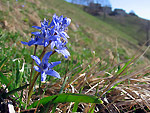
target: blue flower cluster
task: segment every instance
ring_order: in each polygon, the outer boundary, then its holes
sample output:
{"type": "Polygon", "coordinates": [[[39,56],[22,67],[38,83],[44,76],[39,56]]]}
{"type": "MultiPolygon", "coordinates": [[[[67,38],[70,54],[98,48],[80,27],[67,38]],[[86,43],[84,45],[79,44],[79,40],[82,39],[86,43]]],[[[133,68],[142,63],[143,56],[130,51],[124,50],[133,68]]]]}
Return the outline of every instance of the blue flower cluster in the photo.
{"type": "Polygon", "coordinates": [[[63,18],[63,16],[58,17],[55,13],[53,16],[53,18],[50,24],[49,25],[49,20],[44,19],[44,21],[41,21],[41,27],[37,26],[32,26],[32,27],[37,29],[41,31],[32,32],[30,33],[34,35],[34,39],[33,36],[29,42],[25,42],[21,41],[21,43],[29,46],[37,44],[35,45],[43,45],[45,47],[49,45],[50,44],[51,44],[51,48],[53,51],[54,47],[56,47],[55,51],[59,52],[57,53],[62,53],[66,59],[69,55],[70,57],[70,54],[67,49],[66,45],[68,41],[67,38],[69,38],[69,37],[66,32],[67,28],[69,25],[71,21],[71,19],[66,17],[67,18],[63,18]]]}
{"type": "MultiPolygon", "coordinates": [[[[55,52],[61,53],[65,58],[69,58],[67,57],[70,56],[69,50],[68,52],[66,44],[68,43],[68,39],[69,37],[66,32],[69,25],[70,25],[71,21],[71,19],[66,17],[64,19],[63,15],[59,17],[55,14],[54,14],[52,19],[51,24],[49,20],[44,19],[44,21],[41,21],[41,27],[37,26],[32,26],[32,27],[37,29],[40,31],[32,32],[30,33],[33,34],[33,35],[30,41],[29,42],[25,42],[21,41],[22,44],[30,46],[33,45],[41,45],[45,47],[49,46],[50,45],[52,50],[57,51],[55,52]]],[[[39,72],[41,72],[41,81],[45,81],[46,77],[46,75],[50,75],[55,77],[60,78],[60,76],[56,71],[52,70],[53,67],[61,63],[60,61],[58,62],[54,62],[48,63],[48,59],[52,52],[49,52],[45,54],[41,62],[39,58],[36,56],[31,55],[32,58],[34,59],[38,66],[34,66],[34,69],[39,72]]]]}
{"type": "Polygon", "coordinates": [[[57,65],[61,63],[61,61],[54,62],[48,63],[49,58],[52,53],[53,52],[47,52],[44,56],[41,63],[40,59],[36,56],[31,55],[31,56],[35,61],[38,66],[34,66],[34,69],[39,72],[41,72],[41,81],[45,81],[46,80],[46,76],[49,75],[56,77],[60,79],[61,78],[58,72],[54,71],[52,68],[57,65]]]}

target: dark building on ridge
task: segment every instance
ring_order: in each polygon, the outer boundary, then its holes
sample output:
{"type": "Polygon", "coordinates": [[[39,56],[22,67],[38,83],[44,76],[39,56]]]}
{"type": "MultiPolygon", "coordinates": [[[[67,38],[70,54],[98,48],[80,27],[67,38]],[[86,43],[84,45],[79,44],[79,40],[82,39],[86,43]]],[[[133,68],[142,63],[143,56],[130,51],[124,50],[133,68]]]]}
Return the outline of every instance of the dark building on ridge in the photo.
{"type": "Polygon", "coordinates": [[[115,9],[111,14],[110,12],[110,16],[118,16],[116,15],[121,16],[126,16],[128,14],[124,11],[126,10],[120,9],[115,9]]]}
{"type": "Polygon", "coordinates": [[[92,1],[89,5],[84,7],[84,10],[89,13],[95,16],[99,15],[103,15],[118,16],[128,16],[126,15],[136,16],[136,14],[132,12],[128,14],[124,11],[126,10],[120,9],[114,9],[114,11],[112,11],[112,8],[108,6],[102,6],[102,5],[98,3],[94,3],[92,1]]]}
{"type": "Polygon", "coordinates": [[[91,2],[88,7],[87,5],[84,9],[85,11],[93,15],[101,15],[103,13],[108,14],[112,12],[112,8],[107,6],[102,7],[101,4],[97,3],[93,3],[91,2]]]}
{"type": "Polygon", "coordinates": [[[110,14],[112,12],[112,8],[107,6],[103,6],[105,7],[102,7],[104,13],[105,12],[106,14],[110,14]]]}

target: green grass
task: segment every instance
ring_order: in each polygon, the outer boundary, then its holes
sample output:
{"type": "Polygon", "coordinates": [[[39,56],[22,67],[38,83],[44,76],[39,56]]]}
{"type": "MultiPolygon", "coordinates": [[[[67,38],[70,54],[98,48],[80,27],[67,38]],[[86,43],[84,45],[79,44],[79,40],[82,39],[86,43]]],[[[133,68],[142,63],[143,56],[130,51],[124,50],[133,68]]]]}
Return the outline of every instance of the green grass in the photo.
{"type": "MultiPolygon", "coordinates": [[[[1,18],[5,18],[8,23],[9,23],[11,17],[11,23],[13,19],[18,19],[17,24],[18,28],[20,28],[21,26],[21,29],[20,29],[15,28],[19,31],[16,33],[12,33],[1,29],[1,49],[1,60],[6,56],[12,58],[10,59],[21,58],[19,57],[24,58],[26,62],[31,63],[30,59],[31,61],[30,55],[33,54],[33,48],[35,47],[27,47],[23,45],[22,44],[19,48],[17,47],[21,44],[20,41],[26,41],[30,40],[30,36],[28,34],[33,31],[35,31],[35,29],[31,28],[32,24],[30,22],[30,18],[28,17],[28,13],[36,13],[41,19],[46,18],[51,20],[51,16],[55,13],[58,15],[63,15],[68,17],[72,19],[72,22],[74,25],[79,24],[79,29],[78,27],[76,32],[70,27],[68,33],[70,37],[68,47],[73,57],[66,61],[59,54],[59,57],[53,57],[53,60],[57,60],[61,59],[63,63],[68,62],[70,62],[69,67],[68,64],[59,67],[63,68],[68,67],[68,71],[69,70],[74,66],[70,64],[72,64],[72,60],[74,59],[81,58],[77,60],[74,61],[77,63],[81,64],[83,59],[86,63],[87,62],[91,61],[93,54],[92,52],[95,51],[96,58],[97,57],[102,58],[107,56],[106,52],[109,48],[115,58],[116,56],[116,45],[117,47],[117,51],[119,55],[121,61],[129,59],[134,53],[132,55],[132,52],[136,51],[139,49],[138,42],[134,37],[136,25],[131,27],[130,23],[128,24],[122,23],[118,24],[116,20],[111,18],[107,17],[105,21],[104,21],[85,12],[81,8],[76,5],[71,4],[63,1],[61,0],[55,0],[47,1],[43,0],[37,4],[34,2],[24,1],[14,2],[10,0],[10,6],[11,8],[18,5],[19,6],[25,3],[25,7],[20,9],[18,8],[22,16],[20,21],[17,16],[12,16],[11,12],[14,12],[14,8],[10,13],[7,9],[4,14],[2,10],[1,12],[2,16],[1,18]],[[27,36],[23,36],[22,32],[24,32],[27,36]],[[120,25],[123,24],[123,27],[120,25]],[[26,29],[22,29],[25,27],[26,29]],[[9,14],[9,19],[8,17],[9,14]],[[21,24],[24,23],[26,24],[21,24]]],[[[127,17],[126,18],[128,22],[133,22],[131,19],[134,20],[134,19],[127,17]]],[[[39,55],[42,50],[43,49],[39,49],[37,54],[39,55]]],[[[61,70],[62,75],[65,75],[65,71],[61,70]]],[[[4,6],[8,6],[7,5],[4,1],[3,4],[4,6]]],[[[60,70],[60,68],[59,68],[55,70],[60,70]]]]}
{"type": "MultiPolygon", "coordinates": [[[[105,55],[106,50],[111,48],[111,52],[115,52],[116,43],[116,39],[117,39],[118,47],[121,48],[123,47],[127,51],[135,51],[139,49],[138,43],[140,42],[142,38],[135,38],[137,37],[136,32],[137,29],[135,29],[137,25],[132,26],[131,22],[137,22],[137,19],[135,18],[126,17],[126,19],[125,23],[123,23],[124,21],[120,24],[119,25],[115,19],[108,18],[104,21],[87,13],[82,10],[82,7],[79,7],[76,5],[68,3],[62,0],[51,0],[47,1],[43,0],[38,2],[22,1],[20,1],[17,3],[10,0],[11,7],[18,6],[25,3],[25,7],[23,8],[17,8],[15,9],[19,9],[21,18],[21,20],[19,19],[20,17],[9,15],[9,19],[6,15],[6,20],[11,22],[10,24],[14,22],[12,20],[16,19],[19,21],[15,21],[15,22],[12,26],[16,24],[17,23],[18,28],[16,28],[21,34],[21,36],[24,31],[26,35],[27,36],[23,38],[29,39],[28,36],[29,32],[36,31],[30,27],[36,24],[29,18],[28,14],[36,13],[39,17],[37,21],[43,20],[45,18],[50,19],[50,21],[52,16],[55,12],[58,16],[63,15],[72,19],[72,23],[75,25],[78,23],[79,27],[76,32],[72,30],[69,28],[70,42],[73,47],[77,52],[82,54],[82,49],[83,47],[89,49],[98,53],[98,57],[102,56],[100,55],[105,55]],[[124,27],[120,26],[122,24],[124,27]],[[77,41],[73,40],[75,38],[77,41]],[[82,47],[79,46],[82,45],[82,47]],[[21,24],[24,23],[23,25],[21,24]]],[[[129,56],[127,55],[131,56],[134,54],[127,54],[130,52],[128,52],[123,55],[129,56]]],[[[14,13],[14,9],[12,9],[13,14],[14,13]]],[[[7,4],[3,3],[3,4],[7,6],[7,4]]]]}

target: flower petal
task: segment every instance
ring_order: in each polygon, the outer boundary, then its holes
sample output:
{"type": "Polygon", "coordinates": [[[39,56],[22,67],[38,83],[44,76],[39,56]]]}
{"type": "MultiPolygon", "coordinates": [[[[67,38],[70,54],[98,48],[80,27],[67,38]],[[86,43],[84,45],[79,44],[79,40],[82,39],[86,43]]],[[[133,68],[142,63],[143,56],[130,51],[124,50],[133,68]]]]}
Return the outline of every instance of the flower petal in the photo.
{"type": "Polygon", "coordinates": [[[41,29],[41,27],[37,26],[32,26],[32,27],[37,29],[41,29]]]}
{"type": "Polygon", "coordinates": [[[52,68],[57,65],[61,63],[61,61],[56,61],[58,62],[51,62],[49,68],[52,68]]]}
{"type": "Polygon", "coordinates": [[[48,46],[49,42],[48,38],[47,40],[46,38],[44,41],[44,47],[48,46]]]}
{"type": "Polygon", "coordinates": [[[61,78],[58,72],[55,71],[51,69],[47,71],[46,74],[49,75],[53,76],[60,79],[61,78]]]}
{"type": "Polygon", "coordinates": [[[66,22],[67,26],[70,25],[71,21],[71,19],[69,18],[66,19],[67,23],[66,22]]]}
{"type": "Polygon", "coordinates": [[[34,68],[37,72],[41,72],[41,70],[38,66],[34,66],[34,68]]]}
{"type": "Polygon", "coordinates": [[[40,36],[41,32],[32,32],[30,33],[35,35],[40,36]]]}
{"type": "Polygon", "coordinates": [[[45,82],[47,76],[45,72],[43,70],[41,73],[41,81],[44,82],[45,82]]]}
{"type": "Polygon", "coordinates": [[[51,48],[53,51],[53,49],[55,45],[55,41],[52,41],[51,44],[51,48]]]}
{"type": "Polygon", "coordinates": [[[55,49],[56,52],[63,54],[65,58],[69,58],[67,57],[71,55],[70,54],[68,50],[66,49],[60,49],[62,50],[55,49]]]}
{"type": "Polygon", "coordinates": [[[35,40],[31,40],[30,42],[29,40],[28,46],[29,46],[33,45],[36,41],[35,40]]]}
{"type": "Polygon", "coordinates": [[[21,41],[22,44],[27,45],[28,45],[28,42],[25,42],[21,41]]]}
{"type": "Polygon", "coordinates": [[[43,45],[43,41],[42,43],[43,39],[41,38],[39,39],[34,43],[38,45],[43,45]]]}
{"type": "Polygon", "coordinates": [[[40,60],[37,56],[31,55],[31,56],[35,61],[39,66],[41,62],[40,60]]]}
{"type": "Polygon", "coordinates": [[[66,32],[62,32],[62,33],[65,37],[70,38],[68,34],[66,32]]]}
{"type": "Polygon", "coordinates": [[[51,52],[47,52],[44,56],[42,60],[43,63],[48,63],[49,58],[52,53],[52,50],[51,52]]]}
{"type": "Polygon", "coordinates": [[[58,38],[60,38],[60,36],[56,35],[52,36],[48,39],[50,40],[55,41],[57,41],[58,38]]]}

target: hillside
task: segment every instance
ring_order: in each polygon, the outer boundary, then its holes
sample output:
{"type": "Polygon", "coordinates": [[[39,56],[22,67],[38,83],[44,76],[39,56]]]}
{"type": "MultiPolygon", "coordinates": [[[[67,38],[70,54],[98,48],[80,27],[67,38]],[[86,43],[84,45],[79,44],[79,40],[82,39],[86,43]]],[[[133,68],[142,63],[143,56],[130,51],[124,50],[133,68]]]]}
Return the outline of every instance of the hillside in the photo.
{"type": "Polygon", "coordinates": [[[118,29],[123,32],[127,34],[133,38],[133,39],[137,40],[139,45],[140,45],[144,44],[147,40],[146,33],[146,27],[149,27],[148,24],[149,21],[141,18],[137,16],[125,15],[127,16],[107,16],[105,20],[103,18],[103,16],[96,16],[100,19],[105,21],[107,23],[113,26],[117,29],[118,29]]]}
{"type": "Polygon", "coordinates": [[[0,4],[0,12],[2,16],[1,15],[0,22],[1,28],[3,28],[7,30],[15,32],[19,32],[23,38],[20,39],[25,40],[29,40],[30,31],[31,32],[35,30],[31,28],[31,26],[36,25],[40,25],[40,21],[44,18],[50,19],[53,14],[55,13],[58,15],[63,15],[72,19],[72,23],[70,27],[71,28],[68,32],[71,38],[70,39],[70,43],[76,52],[80,53],[81,52],[82,54],[83,49],[86,50],[95,51],[97,56],[105,56],[105,52],[108,50],[112,52],[115,56],[116,49],[116,45],[118,49],[118,53],[120,54],[122,60],[123,59],[128,58],[129,55],[130,57],[135,54],[133,53],[138,50],[140,46],[138,46],[139,41],[135,38],[134,34],[136,34],[136,32],[132,32],[134,30],[134,26],[127,26],[128,28],[129,33],[125,32],[117,26],[116,21],[104,21],[92,16],[85,12],[80,8],[75,5],[65,2],[61,0],[39,1],[30,0],[14,2],[15,1],[11,0],[8,3],[4,0],[2,0],[0,4]],[[24,7],[21,6],[24,5],[24,7]],[[131,28],[131,32],[130,31],[131,28]]]}

